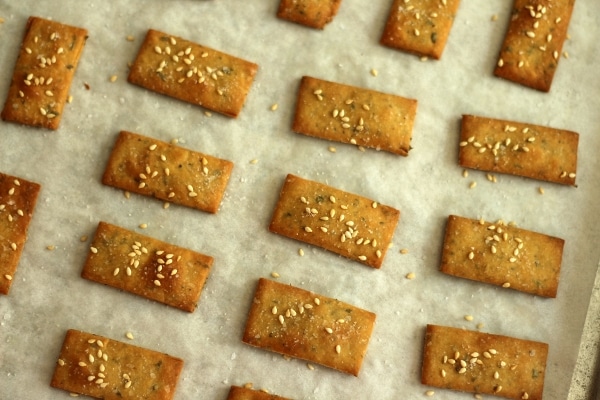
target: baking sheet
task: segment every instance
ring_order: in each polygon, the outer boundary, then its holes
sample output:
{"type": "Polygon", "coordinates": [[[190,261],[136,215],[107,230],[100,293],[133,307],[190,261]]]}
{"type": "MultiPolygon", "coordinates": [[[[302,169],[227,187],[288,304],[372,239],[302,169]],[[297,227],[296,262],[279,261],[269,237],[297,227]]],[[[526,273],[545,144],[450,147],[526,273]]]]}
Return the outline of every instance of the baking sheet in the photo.
{"type": "MultiPolygon", "coordinates": [[[[600,252],[598,214],[600,168],[598,164],[600,91],[600,53],[597,49],[599,3],[578,1],[564,49],[570,56],[561,60],[550,94],[540,93],[491,76],[510,13],[509,1],[462,2],[442,61],[427,61],[378,45],[391,1],[371,2],[344,0],[334,21],[321,32],[276,19],[277,1],[196,0],[18,1],[0,0],[0,75],[0,93],[5,97],[27,17],[33,14],[89,29],[89,37],[70,92],[75,100],[65,110],[59,131],[51,132],[0,122],[0,171],[43,184],[40,197],[10,295],[0,299],[0,398],[64,398],[67,394],[48,386],[66,329],[75,328],[126,341],[125,332],[135,334],[132,343],[181,357],[186,363],[175,398],[225,399],[229,385],[250,382],[280,395],[301,399],[364,398],[417,398],[430,388],[420,385],[420,358],[425,324],[432,323],[485,331],[547,342],[550,347],[544,399],[567,398],[600,252]],[[304,361],[292,360],[241,344],[241,336],[257,279],[278,272],[281,280],[376,312],[378,319],[359,378],[320,367],[310,371],[304,361]],[[268,232],[267,226],[285,174],[292,173],[371,198],[402,210],[401,219],[382,268],[375,270],[268,232]],[[544,299],[442,275],[438,270],[445,221],[449,214],[515,222],[522,227],[566,239],[560,286],[557,299],[544,299]],[[89,243],[79,238],[92,235],[100,219],[215,257],[215,265],[195,313],[188,314],[79,278],[89,243]],[[129,130],[167,141],[177,138],[182,146],[234,161],[235,168],[219,213],[213,215],[175,206],[163,210],[161,202],[133,195],[128,201],[120,191],[101,185],[100,178],[118,131],[129,130]],[[133,60],[147,29],[152,27],[255,62],[261,67],[239,119],[232,120],[127,84],[127,64],[133,60]],[[419,103],[412,150],[407,158],[335,143],[336,153],[327,150],[331,143],[290,132],[297,86],[302,74],[418,99],[419,103]],[[468,113],[570,129],[581,133],[577,189],[500,175],[496,184],[488,181],[484,173],[471,171],[466,179],[456,162],[460,115],[468,113]],[[415,280],[404,279],[408,272],[415,272],[415,280]]],[[[436,397],[461,400],[472,395],[436,389],[436,397]]]]}

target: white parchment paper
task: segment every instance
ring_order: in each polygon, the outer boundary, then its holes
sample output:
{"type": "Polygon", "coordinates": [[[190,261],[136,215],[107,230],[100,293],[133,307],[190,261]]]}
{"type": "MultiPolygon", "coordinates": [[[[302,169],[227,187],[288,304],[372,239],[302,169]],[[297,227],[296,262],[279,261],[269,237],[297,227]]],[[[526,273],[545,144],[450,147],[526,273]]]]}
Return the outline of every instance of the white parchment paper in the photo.
{"type": "MultiPolygon", "coordinates": [[[[224,399],[231,384],[250,383],[283,396],[300,399],[381,399],[420,398],[429,388],[420,384],[421,353],[425,324],[432,323],[485,331],[546,342],[550,347],[544,399],[566,399],[600,252],[599,204],[600,93],[599,2],[578,0],[565,46],[569,58],[562,58],[550,93],[542,93],[493,77],[492,72],[510,15],[510,0],[463,1],[441,61],[428,61],[378,45],[391,1],[343,0],[338,16],[321,32],[276,19],[277,0],[109,0],[0,0],[0,98],[4,102],[27,18],[32,14],[87,28],[90,34],[71,88],[73,103],[66,107],[59,131],[52,132],[0,122],[0,171],[41,183],[42,190],[10,296],[0,297],[0,399],[61,399],[69,395],[48,386],[66,329],[74,328],[126,341],[125,332],[134,333],[133,344],[173,354],[186,360],[175,399],[224,399]],[[257,279],[278,272],[282,281],[376,312],[376,325],[359,378],[321,367],[311,370],[304,363],[243,345],[241,337],[257,279]],[[292,173],[371,198],[401,210],[401,219],[382,269],[375,270],[271,233],[266,230],[285,174],[292,173]],[[438,271],[445,222],[448,214],[514,221],[521,227],[566,239],[558,298],[549,300],[447,276],[438,271]],[[92,236],[100,219],[213,256],[216,261],[196,312],[189,314],[79,278],[89,243],[79,238],[92,236]],[[220,210],[215,216],[175,205],[165,210],[159,201],[134,195],[127,200],[121,191],[103,186],[99,181],[118,131],[128,130],[167,141],[177,138],[182,146],[233,161],[236,165],[220,210]],[[419,100],[412,150],[407,158],[337,143],[335,154],[327,149],[332,143],[295,134],[290,130],[298,83],[303,74],[412,98],[419,100]],[[148,28],[158,29],[257,63],[261,66],[239,119],[229,119],[126,83],[128,69],[148,28]],[[577,189],[498,174],[498,183],[488,182],[485,173],[471,171],[466,179],[457,163],[459,118],[466,113],[570,129],[580,133],[577,189]],[[416,279],[404,279],[410,271],[416,279]]],[[[436,389],[436,397],[447,399],[473,398],[467,394],[436,389]]]]}

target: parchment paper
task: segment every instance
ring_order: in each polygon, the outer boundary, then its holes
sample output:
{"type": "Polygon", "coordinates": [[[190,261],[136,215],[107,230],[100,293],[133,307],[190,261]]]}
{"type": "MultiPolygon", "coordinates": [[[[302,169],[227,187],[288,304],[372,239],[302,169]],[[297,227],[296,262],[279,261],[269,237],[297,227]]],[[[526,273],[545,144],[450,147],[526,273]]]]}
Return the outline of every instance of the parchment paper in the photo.
{"type": "MultiPolygon", "coordinates": [[[[71,89],[74,102],[66,107],[60,129],[54,132],[0,123],[0,171],[41,183],[42,190],[10,296],[0,298],[0,399],[61,399],[69,395],[48,386],[66,329],[74,328],[126,341],[125,332],[134,333],[133,344],[173,354],[186,360],[175,399],[225,399],[230,385],[249,382],[283,396],[300,399],[381,399],[420,398],[429,388],[420,384],[421,357],[425,324],[432,323],[485,331],[546,342],[550,347],[544,399],[566,399],[600,253],[599,205],[600,91],[598,2],[578,0],[565,46],[570,58],[562,58],[550,93],[540,93],[494,77],[492,72],[510,15],[510,0],[462,1],[442,61],[427,61],[377,44],[392,1],[343,0],[338,16],[321,32],[276,19],[277,0],[169,0],[58,1],[0,0],[0,93],[4,102],[28,15],[36,15],[89,29],[89,37],[71,89]],[[292,360],[242,344],[241,337],[257,279],[278,272],[279,280],[342,300],[377,313],[377,322],[359,378],[321,367],[309,370],[305,361],[292,360]],[[285,174],[292,173],[371,198],[402,210],[401,219],[382,269],[375,270],[271,233],[266,230],[285,174]],[[515,222],[521,227],[566,239],[558,298],[549,300],[447,276],[438,271],[445,222],[449,214],[515,222]],[[100,219],[215,257],[215,264],[196,311],[189,314],[79,278],[89,245],[81,236],[92,236],[100,219]],[[298,84],[302,74],[418,99],[419,103],[412,150],[407,158],[370,150],[361,153],[355,146],[335,144],[336,154],[327,150],[331,143],[298,135],[290,130],[298,84]],[[219,213],[214,215],[176,206],[164,210],[160,201],[133,195],[127,200],[121,191],[103,186],[99,181],[118,131],[128,130],[167,141],[177,138],[182,146],[234,161],[235,168],[219,213]],[[239,119],[230,119],[128,84],[125,77],[148,27],[164,31],[260,64],[260,69],[239,119]],[[498,174],[498,183],[488,182],[485,173],[471,171],[466,179],[457,163],[459,120],[466,113],[564,128],[581,133],[577,189],[498,174]],[[415,280],[404,279],[408,272],[415,272],[415,280]]],[[[473,395],[435,389],[437,398],[464,399],[473,395]]]]}

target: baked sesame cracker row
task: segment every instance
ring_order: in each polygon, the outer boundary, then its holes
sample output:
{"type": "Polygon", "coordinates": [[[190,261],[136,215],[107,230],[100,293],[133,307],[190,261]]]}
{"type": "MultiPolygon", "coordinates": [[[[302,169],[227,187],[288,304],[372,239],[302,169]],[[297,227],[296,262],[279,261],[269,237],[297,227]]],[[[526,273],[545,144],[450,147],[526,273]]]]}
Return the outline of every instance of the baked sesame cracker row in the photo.
{"type": "Polygon", "coordinates": [[[485,171],[504,173],[545,181],[575,186],[577,167],[577,156],[579,136],[576,132],[524,123],[467,115],[463,115],[462,120],[459,148],[459,166],[485,171]]]}
{"type": "Polygon", "coordinates": [[[166,201],[213,213],[217,212],[223,196],[233,168],[233,162],[217,158],[134,133],[122,131],[119,135],[102,178],[103,184],[166,201]]]}
{"type": "Polygon", "coordinates": [[[0,294],[8,295],[27,237],[27,232],[33,213],[40,189],[40,185],[20,178],[0,173],[0,294]]]}
{"type": "Polygon", "coordinates": [[[365,355],[376,318],[375,314],[335,299],[317,295],[313,292],[261,278],[259,281],[249,313],[242,341],[256,347],[323,365],[357,377],[365,355]]]}
{"type": "Polygon", "coordinates": [[[393,208],[363,197],[336,189],[318,182],[311,181],[289,174],[285,181],[269,227],[269,231],[294,239],[317,246],[374,268],[380,268],[382,264],[400,217],[400,212],[393,208]]]}
{"type": "Polygon", "coordinates": [[[151,300],[157,301],[188,312],[194,312],[202,290],[210,272],[213,262],[212,257],[154,239],[104,222],[100,222],[91,245],[81,276],[86,279],[129,292],[151,300]]]}
{"type": "Polygon", "coordinates": [[[493,223],[450,215],[447,222],[440,271],[450,275],[478,281],[533,294],[538,296],[554,298],[557,294],[564,243],[563,239],[558,238],[504,224],[502,221],[493,223]]]}
{"type": "Polygon", "coordinates": [[[298,133],[318,138],[381,150],[404,156],[408,156],[418,101],[393,95],[305,76],[301,79],[292,129],[298,133]]]}
{"type": "Polygon", "coordinates": [[[496,76],[512,81],[531,88],[546,92],[550,90],[560,57],[574,6],[576,0],[515,0],[511,18],[494,72],[496,76]]]}
{"type": "Polygon", "coordinates": [[[395,0],[392,5],[380,43],[386,46],[416,54],[416,55],[440,59],[442,55],[454,21],[459,6],[460,0],[395,0]]]}
{"type": "Polygon", "coordinates": [[[27,22],[25,34],[14,69],[11,83],[4,107],[1,114],[2,120],[38,127],[56,130],[59,126],[71,83],[81,54],[87,38],[87,30],[36,17],[30,17],[27,22]]]}
{"type": "Polygon", "coordinates": [[[423,384],[441,388],[481,394],[487,394],[514,399],[542,400],[548,345],[544,343],[505,336],[436,325],[427,325],[425,338],[421,379],[423,384]]]}
{"type": "Polygon", "coordinates": [[[255,390],[248,388],[237,386],[231,386],[227,399],[228,400],[289,400],[289,399],[279,396],[260,390],[255,390]]]}
{"type": "Polygon", "coordinates": [[[165,400],[174,398],[177,384],[184,363],[182,359],[165,354],[78,330],[68,330],[66,334],[50,385],[56,388],[101,399],[132,399],[165,400]]]}
{"type": "Polygon", "coordinates": [[[277,14],[278,18],[286,20],[310,27],[320,29],[324,29],[325,25],[331,22],[337,13],[342,0],[281,0],[279,6],[277,14]]]}
{"type": "Polygon", "coordinates": [[[242,108],[258,68],[256,64],[175,36],[149,29],[135,61],[131,67],[128,78],[129,82],[147,89],[232,117],[237,117],[242,108]]]}

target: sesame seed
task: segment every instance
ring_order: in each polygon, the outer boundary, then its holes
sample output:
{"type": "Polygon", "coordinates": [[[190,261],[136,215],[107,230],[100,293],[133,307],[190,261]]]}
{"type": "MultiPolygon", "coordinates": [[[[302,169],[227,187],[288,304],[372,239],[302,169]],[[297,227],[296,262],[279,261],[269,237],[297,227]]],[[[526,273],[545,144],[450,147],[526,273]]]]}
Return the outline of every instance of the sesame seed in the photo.
{"type": "Polygon", "coordinates": [[[154,285],[160,287],[161,285],[160,281],[158,280],[154,280],[154,285]]]}
{"type": "Polygon", "coordinates": [[[363,255],[359,255],[361,256],[358,256],[358,259],[362,261],[368,260],[367,259],[367,257],[363,255]]]}
{"type": "Polygon", "coordinates": [[[314,307],[310,304],[306,304],[305,303],[304,308],[308,309],[312,309],[314,307]]]}
{"type": "Polygon", "coordinates": [[[416,278],[416,276],[414,272],[408,272],[410,273],[406,274],[405,278],[409,280],[412,280],[416,278]]]}
{"type": "Polygon", "coordinates": [[[278,318],[279,322],[283,325],[284,323],[284,319],[283,315],[279,315],[278,318]]]}
{"type": "Polygon", "coordinates": [[[305,232],[309,233],[313,232],[311,228],[307,226],[305,227],[304,228],[305,232]]]}
{"type": "Polygon", "coordinates": [[[466,373],[466,369],[467,368],[463,367],[458,371],[459,374],[463,374],[466,373]]]}
{"type": "Polygon", "coordinates": [[[280,276],[281,275],[276,272],[272,272],[271,275],[273,278],[279,278],[280,276]]]}
{"type": "Polygon", "coordinates": [[[332,334],[333,333],[333,329],[328,327],[326,327],[325,330],[328,334],[332,334]]]}
{"type": "Polygon", "coordinates": [[[371,75],[375,77],[379,76],[378,75],[378,71],[375,69],[371,69],[371,75]]]}
{"type": "Polygon", "coordinates": [[[91,353],[90,355],[89,353],[88,358],[91,363],[94,363],[95,359],[93,355],[91,353]]]}
{"type": "Polygon", "coordinates": [[[477,185],[477,184],[474,180],[469,186],[470,189],[472,189],[476,187],[477,185]]]}
{"type": "Polygon", "coordinates": [[[96,247],[90,247],[90,251],[95,254],[99,251],[98,250],[96,247]]]}
{"type": "Polygon", "coordinates": [[[468,256],[469,260],[473,260],[474,258],[474,252],[472,251],[470,252],[469,252],[468,256]]]}
{"type": "Polygon", "coordinates": [[[436,393],[432,390],[429,390],[425,392],[425,395],[429,397],[433,396],[436,393]]]}
{"type": "Polygon", "coordinates": [[[11,281],[13,278],[11,275],[7,274],[5,274],[4,277],[6,280],[11,281]]]}
{"type": "Polygon", "coordinates": [[[301,247],[299,250],[298,248],[298,253],[300,256],[304,256],[304,251],[301,247]]]}
{"type": "Polygon", "coordinates": [[[335,346],[335,350],[337,354],[340,354],[341,352],[341,347],[339,344],[335,346]]]}
{"type": "Polygon", "coordinates": [[[467,321],[473,321],[473,316],[471,315],[465,315],[464,318],[467,321]]]}

